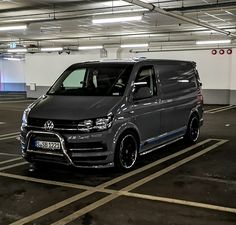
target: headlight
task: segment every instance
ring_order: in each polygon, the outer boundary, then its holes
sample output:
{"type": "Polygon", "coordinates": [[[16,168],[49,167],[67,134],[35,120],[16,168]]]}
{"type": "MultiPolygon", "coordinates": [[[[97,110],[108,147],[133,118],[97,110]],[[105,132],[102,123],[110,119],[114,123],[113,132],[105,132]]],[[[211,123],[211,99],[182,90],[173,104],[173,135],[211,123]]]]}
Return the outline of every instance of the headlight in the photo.
{"type": "Polygon", "coordinates": [[[108,129],[112,126],[112,119],[113,119],[112,115],[110,115],[108,116],[103,118],[99,118],[92,120],[85,120],[78,123],[78,130],[84,132],[96,131],[100,131],[108,129]]]}
{"type": "Polygon", "coordinates": [[[29,107],[23,112],[22,121],[22,128],[23,128],[27,126],[29,111],[30,113],[30,108],[29,107]]]}
{"type": "Polygon", "coordinates": [[[37,103],[41,101],[41,99],[43,99],[47,97],[44,95],[42,96],[41,96],[35,101],[28,106],[23,113],[22,120],[22,124],[21,128],[23,131],[23,128],[27,126],[28,120],[28,116],[30,111],[37,103]]]}

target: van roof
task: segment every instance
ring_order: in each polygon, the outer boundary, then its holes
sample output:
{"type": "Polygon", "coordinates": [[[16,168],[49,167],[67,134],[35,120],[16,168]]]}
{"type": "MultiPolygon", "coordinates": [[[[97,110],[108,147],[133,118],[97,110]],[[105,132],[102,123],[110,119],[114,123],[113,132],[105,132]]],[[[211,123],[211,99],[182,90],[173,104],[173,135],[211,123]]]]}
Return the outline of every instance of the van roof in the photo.
{"type": "Polygon", "coordinates": [[[157,63],[161,63],[165,62],[166,63],[170,62],[183,63],[190,63],[195,65],[197,63],[190,61],[178,60],[160,59],[147,59],[143,57],[139,57],[141,58],[125,59],[112,59],[106,60],[108,59],[97,61],[87,61],[79,63],[74,64],[73,66],[77,65],[86,64],[95,64],[112,63],[129,64],[135,64],[141,62],[148,62],[157,63]]]}

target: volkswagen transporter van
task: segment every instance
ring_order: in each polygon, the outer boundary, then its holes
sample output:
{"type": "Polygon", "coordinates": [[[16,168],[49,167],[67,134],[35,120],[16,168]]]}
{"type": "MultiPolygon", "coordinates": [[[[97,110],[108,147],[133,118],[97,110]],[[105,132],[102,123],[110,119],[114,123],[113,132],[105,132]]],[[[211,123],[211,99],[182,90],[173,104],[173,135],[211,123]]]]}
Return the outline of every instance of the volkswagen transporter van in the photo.
{"type": "Polygon", "coordinates": [[[199,129],[203,122],[203,100],[201,92],[201,86],[195,62],[167,60],[144,60],[129,61],[89,62],[75,64],[69,67],[59,78],[46,94],[38,99],[25,110],[22,121],[21,134],[22,154],[27,161],[35,163],[40,162],[58,163],[80,167],[108,167],[115,166],[125,170],[133,167],[139,156],[181,139],[194,144],[199,136],[199,129]]]}

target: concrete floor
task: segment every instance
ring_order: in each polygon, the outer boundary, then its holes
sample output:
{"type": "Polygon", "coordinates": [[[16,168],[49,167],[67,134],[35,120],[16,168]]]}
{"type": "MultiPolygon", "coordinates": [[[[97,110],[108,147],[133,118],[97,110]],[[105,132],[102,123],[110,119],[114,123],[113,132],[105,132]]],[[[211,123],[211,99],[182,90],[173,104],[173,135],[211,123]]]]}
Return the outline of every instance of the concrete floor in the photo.
{"type": "Polygon", "coordinates": [[[20,158],[20,145],[17,139],[23,110],[31,101],[11,102],[0,100],[0,225],[13,224],[17,225],[26,224],[45,225],[49,224],[98,225],[186,225],[194,224],[209,225],[236,225],[236,155],[235,151],[236,143],[236,108],[232,107],[212,106],[205,106],[205,123],[201,130],[201,136],[197,145],[188,147],[181,141],[142,157],[133,171],[125,174],[118,173],[113,169],[88,170],[82,169],[75,169],[56,166],[52,166],[35,170],[30,169],[29,164],[20,158]]]}

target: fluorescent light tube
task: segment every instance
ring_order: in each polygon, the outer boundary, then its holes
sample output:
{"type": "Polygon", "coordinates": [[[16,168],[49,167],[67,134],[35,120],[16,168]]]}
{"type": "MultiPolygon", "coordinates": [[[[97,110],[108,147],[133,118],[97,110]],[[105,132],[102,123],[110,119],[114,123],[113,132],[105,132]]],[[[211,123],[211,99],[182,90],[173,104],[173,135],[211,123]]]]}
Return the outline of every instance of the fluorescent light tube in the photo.
{"type": "Polygon", "coordinates": [[[2,59],[12,61],[21,61],[21,59],[19,58],[15,58],[5,57],[2,59]]]}
{"type": "Polygon", "coordinates": [[[133,21],[140,21],[142,20],[142,16],[130,16],[128,17],[115,17],[107,18],[97,19],[93,19],[93,24],[97,24],[112,23],[126,22],[133,21]]]}
{"type": "Polygon", "coordinates": [[[208,41],[196,41],[196,44],[199,45],[215,44],[224,44],[231,43],[231,40],[212,40],[208,41]]]}
{"type": "Polygon", "coordinates": [[[133,48],[138,47],[136,48],[143,47],[148,47],[148,44],[124,44],[119,47],[124,48],[133,48]]]}
{"type": "Polygon", "coordinates": [[[103,49],[103,46],[80,46],[79,45],[78,50],[88,50],[99,49],[103,49]]]}
{"type": "Polygon", "coordinates": [[[46,47],[48,48],[43,48],[39,49],[43,52],[47,52],[58,51],[63,51],[63,48],[61,47],[46,47]]]}
{"type": "Polygon", "coordinates": [[[8,49],[7,52],[12,53],[23,53],[27,52],[27,49],[26,48],[16,49],[18,48],[14,49],[8,49]]]}
{"type": "Polygon", "coordinates": [[[19,30],[23,30],[27,29],[27,25],[17,25],[13,26],[0,26],[0,31],[4,31],[19,30]]]}

